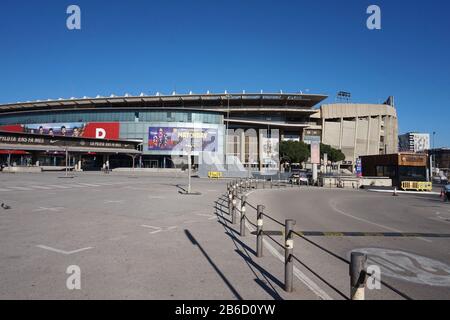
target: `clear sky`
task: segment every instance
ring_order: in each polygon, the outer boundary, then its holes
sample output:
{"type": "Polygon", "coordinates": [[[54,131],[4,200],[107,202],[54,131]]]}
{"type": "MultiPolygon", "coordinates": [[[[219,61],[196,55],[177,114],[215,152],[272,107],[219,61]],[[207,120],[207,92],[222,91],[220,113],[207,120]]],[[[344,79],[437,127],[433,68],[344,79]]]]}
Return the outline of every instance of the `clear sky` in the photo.
{"type": "Polygon", "coordinates": [[[412,131],[436,133],[436,146],[450,146],[450,0],[411,1],[401,0],[310,0],[306,1],[228,0],[132,0],[124,1],[76,0],[41,0],[37,1],[1,0],[0,7],[0,103],[53,98],[64,98],[103,95],[170,93],[175,90],[179,93],[225,92],[259,91],[272,92],[309,92],[329,95],[327,102],[333,102],[337,91],[344,90],[352,93],[352,102],[383,103],[389,95],[395,95],[401,133],[412,131]],[[366,29],[366,8],[373,3],[380,6],[382,14],[382,30],[371,30],[366,29]],[[81,7],[81,30],[69,31],[66,26],[66,9],[71,3],[81,7]]]}

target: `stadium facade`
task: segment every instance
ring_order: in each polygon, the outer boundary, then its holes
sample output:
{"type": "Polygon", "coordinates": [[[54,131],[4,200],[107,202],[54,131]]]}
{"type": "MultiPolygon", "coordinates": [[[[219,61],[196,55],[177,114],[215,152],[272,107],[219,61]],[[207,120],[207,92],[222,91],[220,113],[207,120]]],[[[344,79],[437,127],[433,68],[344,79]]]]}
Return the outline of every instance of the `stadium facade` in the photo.
{"type": "MultiPolygon", "coordinates": [[[[0,131],[25,135],[53,137],[56,142],[58,137],[70,137],[76,139],[105,139],[110,142],[119,141],[131,141],[138,146],[139,155],[132,154],[111,149],[93,150],[69,150],[73,156],[70,164],[80,169],[99,168],[107,163],[111,168],[132,166],[165,168],[176,167],[183,163],[188,153],[196,160],[206,154],[215,159],[224,159],[225,153],[244,168],[252,167],[256,170],[279,165],[276,147],[279,141],[290,140],[310,142],[324,140],[323,120],[317,106],[328,96],[317,94],[254,93],[230,94],[191,94],[183,95],[175,94],[170,95],[110,96],[112,97],[77,98],[28,102],[0,105],[0,131]]],[[[50,150],[44,146],[30,148],[27,144],[11,144],[3,138],[0,142],[0,153],[4,162],[6,155],[19,165],[62,165],[65,159],[63,150],[50,150]]],[[[372,118],[385,116],[374,111],[368,115],[372,118]]],[[[358,114],[344,117],[358,118],[358,114]]],[[[346,139],[345,129],[341,141],[346,139]]],[[[379,148],[368,151],[379,152],[379,148]]],[[[329,127],[325,118],[326,129],[329,127]]]]}

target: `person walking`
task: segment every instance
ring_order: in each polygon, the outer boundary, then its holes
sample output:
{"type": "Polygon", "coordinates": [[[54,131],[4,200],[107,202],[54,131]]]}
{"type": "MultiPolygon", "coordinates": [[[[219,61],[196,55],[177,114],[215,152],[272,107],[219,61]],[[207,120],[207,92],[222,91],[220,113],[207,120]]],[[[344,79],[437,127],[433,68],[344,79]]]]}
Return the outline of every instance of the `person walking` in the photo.
{"type": "Polygon", "coordinates": [[[443,192],[444,202],[448,202],[450,199],[450,184],[448,184],[443,188],[443,192]]]}

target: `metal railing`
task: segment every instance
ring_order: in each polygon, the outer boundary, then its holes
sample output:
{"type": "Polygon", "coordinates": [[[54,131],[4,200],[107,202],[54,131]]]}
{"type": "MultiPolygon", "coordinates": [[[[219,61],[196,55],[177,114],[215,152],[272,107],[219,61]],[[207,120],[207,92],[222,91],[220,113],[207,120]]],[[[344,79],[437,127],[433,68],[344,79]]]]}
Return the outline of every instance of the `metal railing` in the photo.
{"type": "MultiPolygon", "coordinates": [[[[263,205],[254,206],[248,202],[246,192],[252,190],[271,188],[291,188],[295,185],[285,180],[271,181],[252,179],[239,179],[227,184],[227,194],[229,213],[231,217],[232,224],[236,225],[239,219],[240,223],[240,237],[246,237],[246,222],[257,229],[252,234],[256,235],[256,256],[259,258],[263,257],[263,244],[266,236],[285,251],[284,265],[284,290],[289,293],[293,291],[294,281],[294,261],[299,263],[344,299],[359,300],[365,300],[365,290],[368,279],[375,275],[367,273],[367,255],[360,252],[351,252],[350,261],[309,239],[307,235],[319,236],[323,235],[332,236],[346,236],[345,233],[305,232],[294,231],[296,220],[288,219],[282,222],[264,212],[265,208],[263,205]],[[294,236],[298,237],[338,260],[349,266],[350,293],[350,297],[347,296],[299,259],[294,253],[294,236]],[[264,231],[264,217],[284,228],[284,231],[264,231]],[[251,208],[256,211],[256,223],[252,222],[248,217],[247,212],[247,208],[251,208]],[[275,239],[274,236],[282,236],[283,244],[275,239]],[[238,199],[240,202],[240,209],[238,209],[238,199]],[[238,210],[241,216],[238,219],[238,210]]],[[[377,279],[383,285],[401,297],[407,300],[413,300],[412,298],[381,279],[377,279]]],[[[347,233],[347,236],[359,236],[366,234],[370,236],[382,235],[382,233],[365,233],[355,232],[353,233],[347,233]]],[[[416,237],[421,235],[416,233],[409,233],[405,236],[412,237],[416,237]]],[[[436,235],[449,237],[450,235],[436,235]]],[[[401,236],[399,233],[393,236],[401,236]]]]}

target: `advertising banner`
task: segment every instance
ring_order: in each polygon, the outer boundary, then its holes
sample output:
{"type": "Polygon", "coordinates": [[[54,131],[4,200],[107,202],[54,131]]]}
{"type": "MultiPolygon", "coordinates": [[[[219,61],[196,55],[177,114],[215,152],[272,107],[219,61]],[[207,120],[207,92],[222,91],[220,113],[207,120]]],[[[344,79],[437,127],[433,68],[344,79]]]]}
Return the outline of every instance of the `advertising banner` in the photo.
{"type": "Polygon", "coordinates": [[[204,128],[187,128],[165,127],[149,127],[148,151],[186,151],[189,147],[192,152],[218,152],[218,129],[204,128]]]}
{"type": "Polygon", "coordinates": [[[89,138],[79,139],[72,137],[54,136],[9,132],[0,132],[0,144],[9,145],[45,146],[70,147],[90,147],[103,148],[126,149],[135,150],[135,144],[122,141],[101,139],[103,140],[89,138]]]}
{"type": "Polygon", "coordinates": [[[116,122],[105,123],[97,122],[84,123],[80,122],[76,122],[74,123],[58,123],[36,124],[17,125],[9,126],[0,126],[0,130],[11,132],[17,132],[55,136],[78,137],[88,138],[103,139],[118,140],[120,132],[120,123],[116,122]]]}
{"type": "Polygon", "coordinates": [[[320,142],[312,142],[311,145],[311,163],[314,164],[320,164],[320,142]]]}
{"type": "Polygon", "coordinates": [[[356,159],[356,168],[355,166],[356,174],[359,177],[363,176],[362,175],[362,162],[360,158],[356,159]]]}

